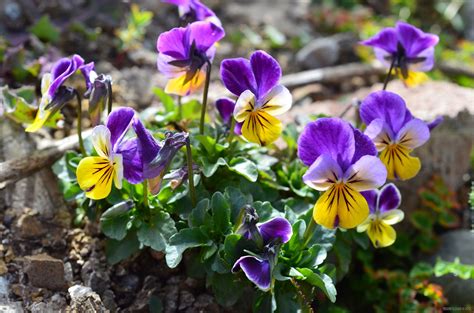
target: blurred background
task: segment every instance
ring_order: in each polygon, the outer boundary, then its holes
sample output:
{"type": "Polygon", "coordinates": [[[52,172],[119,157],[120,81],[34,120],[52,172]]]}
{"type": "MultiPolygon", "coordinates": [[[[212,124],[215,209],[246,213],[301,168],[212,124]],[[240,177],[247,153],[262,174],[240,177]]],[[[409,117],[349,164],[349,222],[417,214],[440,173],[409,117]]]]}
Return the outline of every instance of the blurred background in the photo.
{"type": "MultiPolygon", "coordinates": [[[[322,114],[338,116],[352,102],[363,99],[370,92],[378,89],[386,71],[375,62],[371,49],[358,45],[359,41],[374,35],[383,27],[392,26],[400,19],[441,37],[436,50],[436,67],[429,74],[431,80],[420,86],[409,89],[395,79],[387,89],[400,93],[415,116],[428,120],[444,115],[445,122],[433,132],[430,142],[417,152],[423,162],[423,169],[415,180],[398,184],[403,194],[402,208],[407,215],[398,232],[397,242],[389,248],[380,250],[361,250],[351,254],[344,250],[337,251],[338,263],[347,265],[344,275],[339,276],[337,305],[329,308],[330,312],[384,311],[387,307],[397,311],[439,311],[446,303],[465,308],[474,302],[474,237],[472,232],[473,214],[468,200],[472,182],[474,163],[474,0],[237,0],[204,0],[205,4],[212,8],[223,23],[227,35],[219,44],[214,64],[210,98],[214,100],[226,92],[219,81],[218,65],[223,58],[247,56],[255,49],[264,49],[280,61],[284,74],[283,81],[293,92],[294,108],[285,118],[285,122],[303,125],[310,117],[322,114]],[[437,278],[429,278],[433,274],[427,264],[434,264],[437,258],[451,262],[434,268],[439,273],[448,269],[464,279],[450,275],[437,278]]],[[[166,80],[156,69],[156,41],[159,34],[180,24],[176,7],[153,0],[128,1],[102,0],[37,1],[33,0],[0,0],[0,85],[15,88],[25,85],[34,85],[39,89],[39,78],[58,58],[78,53],[88,62],[95,61],[97,72],[111,74],[114,84],[114,105],[133,107],[141,111],[161,105],[153,87],[163,87],[166,80]]],[[[41,134],[47,137],[59,139],[71,133],[67,120],[64,128],[41,134]]],[[[134,302],[124,296],[120,307],[129,307],[134,302]]],[[[70,125],[74,119],[74,109],[69,109],[70,125]]],[[[351,110],[346,117],[356,119],[351,110]]]]}

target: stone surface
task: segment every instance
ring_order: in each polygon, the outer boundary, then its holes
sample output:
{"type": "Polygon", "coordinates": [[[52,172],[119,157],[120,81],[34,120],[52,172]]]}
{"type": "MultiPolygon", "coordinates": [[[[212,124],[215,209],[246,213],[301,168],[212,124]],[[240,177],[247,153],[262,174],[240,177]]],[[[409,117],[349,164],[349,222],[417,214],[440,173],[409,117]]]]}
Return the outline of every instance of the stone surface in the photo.
{"type": "Polygon", "coordinates": [[[64,268],[63,261],[52,257],[46,254],[39,254],[37,255],[25,257],[25,266],[24,270],[28,277],[30,284],[36,287],[46,288],[52,290],[63,290],[67,287],[64,275],[64,268]]]}
{"type": "MultiPolygon", "coordinates": [[[[457,256],[462,264],[474,265],[474,232],[467,230],[456,230],[443,234],[441,237],[441,243],[437,252],[433,257],[431,261],[433,265],[438,257],[445,261],[453,261],[457,256]]],[[[449,306],[459,306],[474,305],[474,280],[463,280],[452,275],[445,275],[445,276],[434,278],[433,281],[441,285],[449,302],[449,306]]]]}
{"type": "Polygon", "coordinates": [[[39,237],[44,235],[46,232],[46,228],[42,224],[39,219],[39,215],[33,211],[29,210],[22,214],[15,223],[15,227],[20,237],[27,239],[40,239],[39,237]]]}
{"type": "Polygon", "coordinates": [[[69,294],[71,299],[70,308],[73,312],[95,312],[99,313],[106,312],[110,312],[105,307],[97,293],[93,292],[91,288],[80,285],[74,285],[68,289],[69,294]]]}

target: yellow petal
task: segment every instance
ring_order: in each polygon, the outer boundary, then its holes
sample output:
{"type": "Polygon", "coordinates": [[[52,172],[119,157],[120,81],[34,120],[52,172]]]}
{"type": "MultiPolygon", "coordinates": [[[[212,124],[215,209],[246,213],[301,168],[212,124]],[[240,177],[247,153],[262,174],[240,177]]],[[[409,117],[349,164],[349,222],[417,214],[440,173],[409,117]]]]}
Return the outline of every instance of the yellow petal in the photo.
{"type": "Polygon", "coordinates": [[[367,233],[375,248],[379,248],[386,247],[391,245],[395,242],[396,238],[396,233],[392,226],[388,225],[383,221],[379,219],[375,219],[370,225],[367,230],[367,233]]]}
{"type": "Polygon", "coordinates": [[[110,193],[112,186],[112,182],[116,174],[115,173],[114,165],[106,157],[87,157],[82,159],[78,165],[76,172],[78,183],[81,189],[85,191],[88,198],[96,200],[106,198],[110,193]]]}
{"type": "Polygon", "coordinates": [[[38,109],[35,119],[32,124],[31,124],[24,130],[27,132],[35,132],[39,130],[46,122],[49,118],[51,113],[51,111],[43,111],[42,109],[38,109]]]}
{"type": "Polygon", "coordinates": [[[408,71],[408,75],[405,79],[399,70],[398,74],[400,78],[407,87],[413,87],[421,84],[427,81],[429,78],[426,74],[422,72],[418,72],[408,71]]]}
{"type": "Polygon", "coordinates": [[[251,142],[257,143],[263,146],[267,145],[277,140],[280,135],[282,131],[282,125],[281,121],[265,112],[261,111],[257,111],[250,113],[248,117],[246,118],[242,127],[242,134],[245,138],[251,142]]]}
{"type": "Polygon", "coordinates": [[[24,130],[27,132],[35,132],[39,130],[46,122],[49,118],[52,112],[48,111],[43,110],[50,101],[51,101],[51,97],[47,93],[50,86],[51,80],[51,74],[48,73],[43,75],[41,83],[41,87],[42,97],[40,104],[39,104],[35,119],[32,124],[31,124],[24,130]]]}
{"type": "Polygon", "coordinates": [[[205,81],[206,74],[204,70],[199,70],[190,80],[186,82],[186,74],[176,78],[169,80],[165,88],[166,93],[174,94],[182,96],[186,96],[195,92],[199,90],[205,81]]]}
{"type": "Polygon", "coordinates": [[[409,153],[412,151],[398,144],[394,144],[389,146],[380,153],[380,158],[387,168],[387,178],[392,180],[394,179],[407,180],[412,178],[417,175],[417,174],[421,168],[421,163],[419,158],[410,156],[409,153]]]}
{"type": "Polygon", "coordinates": [[[369,214],[369,208],[366,200],[360,193],[346,185],[342,184],[335,184],[322,195],[318,200],[314,208],[313,215],[314,220],[319,224],[327,228],[334,228],[336,225],[336,217],[338,218],[337,225],[346,229],[354,228],[366,220],[369,214]]]}

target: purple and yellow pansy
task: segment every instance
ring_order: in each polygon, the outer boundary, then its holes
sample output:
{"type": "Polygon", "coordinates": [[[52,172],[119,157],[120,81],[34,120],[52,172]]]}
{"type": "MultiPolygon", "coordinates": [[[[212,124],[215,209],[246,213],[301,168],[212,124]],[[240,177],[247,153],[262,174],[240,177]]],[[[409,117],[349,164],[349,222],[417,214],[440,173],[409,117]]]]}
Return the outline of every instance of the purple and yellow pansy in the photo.
{"type": "Polygon", "coordinates": [[[303,163],[309,167],[302,180],[309,186],[317,190],[325,192],[319,197],[314,207],[313,218],[317,223],[327,228],[341,227],[345,229],[354,228],[365,220],[369,213],[369,208],[366,200],[360,192],[380,187],[386,182],[387,171],[382,162],[376,157],[377,151],[370,138],[341,119],[337,118],[322,118],[306,125],[298,140],[298,154],[303,163]]]}
{"type": "Polygon", "coordinates": [[[182,96],[186,96],[199,90],[203,85],[205,81],[207,68],[213,60],[216,48],[214,44],[224,37],[225,34],[223,29],[213,23],[200,21],[190,24],[186,27],[175,28],[160,35],[157,42],[157,49],[159,53],[157,64],[159,71],[163,73],[169,80],[165,88],[165,92],[182,96]]]}
{"type": "Polygon", "coordinates": [[[360,115],[361,119],[367,126],[365,133],[374,143],[376,148],[380,153],[380,158],[387,168],[388,174],[388,179],[408,180],[414,177],[419,171],[421,167],[420,159],[409,155],[413,150],[427,142],[430,136],[430,129],[434,127],[440,123],[442,119],[437,119],[432,123],[428,124],[421,120],[412,116],[411,112],[408,110],[404,101],[400,96],[394,93],[386,91],[379,91],[371,94],[363,101],[360,107],[360,115]]]}
{"type": "Polygon", "coordinates": [[[434,46],[438,43],[439,39],[436,35],[424,32],[417,28],[404,22],[397,22],[395,27],[391,27],[385,28],[373,37],[360,43],[364,45],[373,47],[377,59],[389,68],[394,68],[405,83],[409,86],[418,84],[426,80],[426,76],[421,72],[426,72],[432,69],[434,64],[434,46]]]}
{"type": "Polygon", "coordinates": [[[291,108],[292,102],[292,96],[288,89],[283,86],[278,84],[281,76],[281,68],[277,61],[264,51],[256,51],[251,56],[249,60],[244,58],[226,59],[221,64],[221,74],[222,80],[226,88],[238,98],[234,107],[233,116],[238,123],[242,123],[241,131],[243,136],[249,141],[262,145],[262,146],[270,144],[277,140],[282,131],[282,124],[280,120],[275,117],[286,112],[291,108]]]}
{"type": "Polygon", "coordinates": [[[366,232],[375,248],[382,248],[392,245],[396,239],[396,232],[391,225],[398,223],[404,219],[404,212],[398,209],[401,203],[401,195],[395,184],[389,183],[379,190],[373,190],[362,192],[362,194],[366,199],[369,205],[370,213],[367,219],[357,227],[357,232],[366,232]]]}

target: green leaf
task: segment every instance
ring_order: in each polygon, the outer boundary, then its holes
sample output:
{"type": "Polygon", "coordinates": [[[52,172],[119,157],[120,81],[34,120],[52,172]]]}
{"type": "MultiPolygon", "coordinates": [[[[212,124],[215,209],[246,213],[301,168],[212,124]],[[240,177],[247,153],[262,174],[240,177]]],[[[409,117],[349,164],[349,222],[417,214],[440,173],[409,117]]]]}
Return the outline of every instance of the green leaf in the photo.
{"type": "Polygon", "coordinates": [[[250,204],[253,202],[252,196],[249,194],[244,194],[239,188],[231,187],[227,187],[225,190],[224,194],[227,200],[230,204],[231,210],[231,223],[235,223],[241,210],[245,205],[250,204]]]}
{"type": "Polygon", "coordinates": [[[153,89],[153,93],[158,97],[167,113],[173,112],[177,112],[177,107],[173,99],[173,97],[166,93],[161,88],[155,87],[153,89]]]}
{"type": "Polygon", "coordinates": [[[209,203],[210,205],[209,199],[202,199],[191,212],[191,213],[188,220],[189,220],[189,226],[192,227],[198,227],[205,224],[205,221],[210,218],[210,216],[207,212],[209,208],[209,203]]]}
{"type": "Polygon", "coordinates": [[[278,216],[281,214],[272,206],[270,202],[266,201],[262,202],[261,201],[257,201],[253,203],[253,207],[254,207],[259,217],[261,222],[267,221],[273,217],[278,216]]]}
{"type": "Polygon", "coordinates": [[[409,274],[409,278],[414,278],[427,279],[433,275],[433,268],[430,264],[423,262],[418,262],[411,270],[409,274]]]}
{"type": "Polygon", "coordinates": [[[265,313],[272,313],[276,311],[277,309],[277,302],[273,293],[269,292],[261,292],[260,290],[259,295],[254,302],[253,311],[253,312],[260,313],[260,312],[265,313]]]}
{"type": "Polygon", "coordinates": [[[121,240],[126,237],[127,231],[127,225],[130,220],[129,212],[134,206],[133,201],[127,200],[114,205],[107,210],[103,213],[100,219],[100,223],[101,229],[104,234],[110,238],[117,240],[121,240]]]}
{"type": "Polygon", "coordinates": [[[169,238],[177,232],[174,221],[167,212],[159,212],[152,216],[148,223],[142,223],[137,233],[139,241],[145,246],[149,246],[153,249],[157,251],[165,251],[168,244],[169,238]]]}
{"type": "Polygon", "coordinates": [[[419,229],[425,232],[430,233],[432,232],[434,221],[433,217],[427,212],[419,210],[413,212],[410,216],[410,220],[413,225],[414,226],[419,229]]]}
{"type": "Polygon", "coordinates": [[[322,264],[327,257],[327,253],[326,249],[322,246],[316,244],[307,250],[302,252],[302,258],[300,262],[301,266],[307,267],[311,269],[313,269],[322,264]]]}
{"type": "Polygon", "coordinates": [[[436,277],[439,277],[448,274],[452,274],[455,276],[465,280],[470,279],[474,279],[474,264],[472,265],[460,264],[460,260],[457,256],[452,263],[438,258],[434,267],[434,273],[436,277]]]}
{"type": "Polygon", "coordinates": [[[217,191],[212,197],[211,202],[211,208],[212,212],[214,232],[215,231],[220,234],[224,234],[224,235],[228,233],[231,227],[230,220],[231,211],[230,210],[230,206],[223,194],[217,191]]]}
{"type": "Polygon", "coordinates": [[[29,28],[29,31],[43,41],[47,42],[51,42],[55,43],[59,40],[60,32],[58,28],[53,24],[52,23],[48,15],[43,15],[33,26],[29,28]]]}
{"type": "Polygon", "coordinates": [[[311,269],[305,268],[291,268],[289,275],[298,279],[303,280],[314,286],[319,288],[326,294],[330,301],[334,303],[336,300],[337,291],[332,280],[328,275],[324,274],[320,274],[314,273],[311,269]]]}
{"type": "Polygon", "coordinates": [[[169,239],[169,244],[166,249],[166,259],[167,265],[171,268],[175,268],[181,261],[183,252],[188,249],[191,248],[203,246],[208,246],[212,244],[212,242],[209,238],[207,234],[203,232],[202,228],[184,228],[174,235],[169,239]]]}
{"type": "Polygon", "coordinates": [[[209,162],[207,158],[202,157],[201,160],[202,166],[202,171],[205,177],[211,177],[216,172],[219,167],[223,165],[227,165],[227,163],[224,158],[220,158],[215,162],[209,162]]]}
{"type": "Polygon", "coordinates": [[[139,242],[137,238],[136,233],[130,230],[127,235],[124,239],[120,241],[109,239],[106,243],[106,249],[105,249],[108,262],[113,265],[118,263],[123,260],[129,257],[139,250],[139,242]]]}
{"type": "Polygon", "coordinates": [[[249,180],[249,181],[254,182],[257,180],[258,176],[258,169],[254,162],[242,157],[236,157],[238,158],[234,158],[229,162],[228,166],[230,170],[239,174],[243,176],[249,180]]]}
{"type": "Polygon", "coordinates": [[[230,273],[226,274],[214,274],[209,278],[211,287],[214,294],[218,303],[226,307],[234,305],[240,297],[244,289],[242,282],[236,280],[236,276],[230,273]]]}

